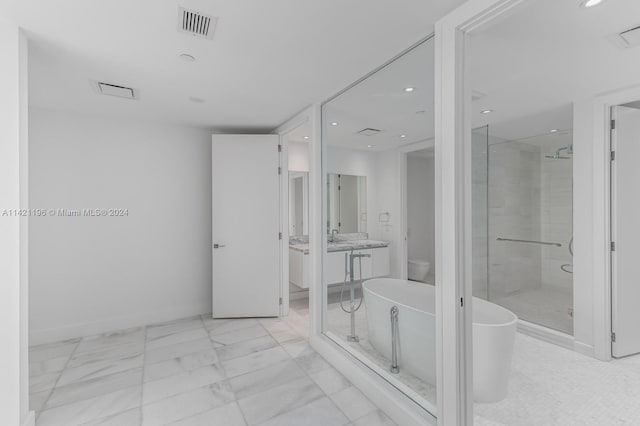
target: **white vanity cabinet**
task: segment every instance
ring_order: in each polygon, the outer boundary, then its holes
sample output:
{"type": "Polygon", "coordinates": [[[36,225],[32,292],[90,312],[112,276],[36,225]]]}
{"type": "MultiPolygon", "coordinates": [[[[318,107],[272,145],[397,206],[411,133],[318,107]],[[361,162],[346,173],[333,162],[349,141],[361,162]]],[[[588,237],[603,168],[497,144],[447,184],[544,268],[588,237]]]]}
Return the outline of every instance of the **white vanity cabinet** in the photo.
{"type": "Polygon", "coordinates": [[[290,249],[289,252],[289,281],[299,287],[305,289],[309,288],[309,274],[310,270],[309,259],[309,255],[298,250],[290,249]]]}
{"type": "MultiPolygon", "coordinates": [[[[362,279],[366,279],[385,276],[389,274],[389,247],[381,247],[377,248],[354,250],[353,254],[369,254],[370,257],[354,258],[354,277],[356,280],[360,279],[360,259],[362,262],[362,279]]],[[[330,285],[343,283],[345,279],[349,280],[348,272],[349,264],[349,255],[352,251],[338,251],[327,253],[326,260],[326,266],[324,280],[330,285]]],[[[305,289],[309,288],[310,284],[309,270],[310,266],[309,255],[294,249],[289,249],[289,281],[298,287],[305,289]]]]}
{"type": "MultiPolygon", "coordinates": [[[[389,274],[389,250],[387,246],[381,248],[354,250],[353,254],[369,254],[371,257],[355,258],[353,263],[354,271],[354,276],[356,280],[360,279],[360,261],[362,261],[362,279],[367,279],[375,277],[385,276],[389,274]]],[[[327,254],[326,262],[327,266],[325,281],[330,285],[344,282],[345,277],[349,280],[348,272],[350,251],[342,251],[338,252],[331,252],[327,254]],[[346,257],[346,269],[345,266],[345,255],[346,257]]]]}

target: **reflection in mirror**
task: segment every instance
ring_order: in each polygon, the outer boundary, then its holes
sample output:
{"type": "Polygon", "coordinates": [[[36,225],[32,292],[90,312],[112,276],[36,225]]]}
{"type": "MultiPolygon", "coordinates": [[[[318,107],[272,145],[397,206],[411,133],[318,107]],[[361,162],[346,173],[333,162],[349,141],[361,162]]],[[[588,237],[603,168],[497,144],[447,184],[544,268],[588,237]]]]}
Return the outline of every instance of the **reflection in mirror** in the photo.
{"type": "Polygon", "coordinates": [[[308,235],[308,172],[289,172],[289,233],[292,237],[308,235]]]}
{"type": "Polygon", "coordinates": [[[330,234],[334,231],[341,233],[362,233],[367,232],[367,188],[365,176],[356,176],[337,174],[329,174],[328,179],[327,203],[328,211],[328,224],[327,233],[330,234]]]}
{"type": "Polygon", "coordinates": [[[433,43],[428,39],[324,104],[322,110],[323,177],[326,196],[323,210],[326,215],[327,249],[323,254],[324,318],[323,333],[433,415],[436,405],[435,314],[434,310],[435,288],[430,247],[434,245],[434,231],[419,232],[419,227],[432,230],[435,225],[430,209],[435,209],[433,168],[428,161],[411,161],[412,189],[405,198],[407,179],[407,152],[433,147],[434,130],[433,85],[433,43]],[[413,236],[411,258],[407,258],[407,207],[411,207],[413,236]],[[415,197],[408,203],[406,197],[415,197]]]}

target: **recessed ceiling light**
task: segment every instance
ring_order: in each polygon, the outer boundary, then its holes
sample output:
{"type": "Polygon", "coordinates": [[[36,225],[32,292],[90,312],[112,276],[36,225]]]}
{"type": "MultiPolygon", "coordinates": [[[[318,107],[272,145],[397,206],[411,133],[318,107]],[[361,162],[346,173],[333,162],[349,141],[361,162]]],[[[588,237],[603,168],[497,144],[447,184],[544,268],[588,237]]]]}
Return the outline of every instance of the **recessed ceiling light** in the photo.
{"type": "Polygon", "coordinates": [[[555,133],[559,131],[559,129],[552,129],[551,128],[550,133],[555,133]]]}
{"type": "Polygon", "coordinates": [[[583,0],[580,5],[582,7],[588,8],[596,6],[602,3],[603,3],[604,0],[583,0]]]}
{"type": "Polygon", "coordinates": [[[193,96],[191,96],[190,95],[189,100],[195,103],[202,103],[206,101],[202,98],[197,97],[193,96]]]}
{"type": "Polygon", "coordinates": [[[367,145],[368,148],[372,148],[374,146],[372,145],[367,145]]]}
{"type": "Polygon", "coordinates": [[[307,140],[308,138],[309,140],[309,136],[304,136],[303,139],[307,140]]]}
{"type": "Polygon", "coordinates": [[[193,62],[197,59],[195,57],[189,54],[184,53],[179,55],[180,59],[181,59],[186,62],[193,62]]]}
{"type": "Polygon", "coordinates": [[[336,122],[331,122],[331,124],[330,122],[331,126],[338,126],[338,123],[336,122]]]}
{"type": "Polygon", "coordinates": [[[403,89],[405,93],[406,92],[409,93],[414,91],[416,89],[413,87],[407,87],[403,89]]]}
{"type": "Polygon", "coordinates": [[[400,137],[401,138],[406,138],[406,135],[405,134],[401,134],[400,137]]]}
{"type": "Polygon", "coordinates": [[[481,111],[482,114],[488,114],[493,112],[493,110],[489,109],[481,111]]]}

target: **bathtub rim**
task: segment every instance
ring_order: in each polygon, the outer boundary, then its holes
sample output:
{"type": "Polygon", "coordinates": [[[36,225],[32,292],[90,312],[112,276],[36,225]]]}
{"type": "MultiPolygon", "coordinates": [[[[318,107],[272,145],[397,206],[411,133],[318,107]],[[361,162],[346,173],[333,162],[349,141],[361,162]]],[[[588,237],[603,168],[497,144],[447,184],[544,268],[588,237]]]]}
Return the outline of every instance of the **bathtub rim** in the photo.
{"type": "MultiPolygon", "coordinates": [[[[435,291],[435,285],[427,283],[419,283],[408,280],[395,278],[381,278],[379,277],[366,280],[362,282],[363,292],[367,291],[393,304],[416,312],[435,317],[435,313],[433,313],[416,308],[394,300],[370,289],[368,285],[369,282],[384,281],[393,281],[403,283],[408,283],[412,282],[418,285],[426,285],[433,286],[435,291]]],[[[519,319],[515,313],[504,307],[492,302],[473,296],[473,299],[480,301],[482,303],[491,304],[493,308],[497,308],[512,317],[509,321],[497,323],[493,323],[477,322],[472,319],[472,325],[475,326],[496,328],[513,326],[517,325],[519,319]]]]}

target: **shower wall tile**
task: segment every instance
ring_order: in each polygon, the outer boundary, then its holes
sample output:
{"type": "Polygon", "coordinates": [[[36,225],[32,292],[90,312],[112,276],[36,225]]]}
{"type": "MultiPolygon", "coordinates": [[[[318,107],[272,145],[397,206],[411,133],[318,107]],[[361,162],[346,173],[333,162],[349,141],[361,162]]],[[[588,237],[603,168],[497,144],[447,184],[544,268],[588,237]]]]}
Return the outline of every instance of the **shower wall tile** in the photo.
{"type": "Polygon", "coordinates": [[[541,167],[540,160],[541,152],[539,147],[521,142],[510,142],[489,145],[489,226],[488,230],[489,240],[489,275],[490,279],[489,294],[493,300],[515,293],[541,286],[541,265],[542,257],[541,246],[516,242],[498,241],[497,238],[529,240],[539,240],[541,236],[541,167]]]}

